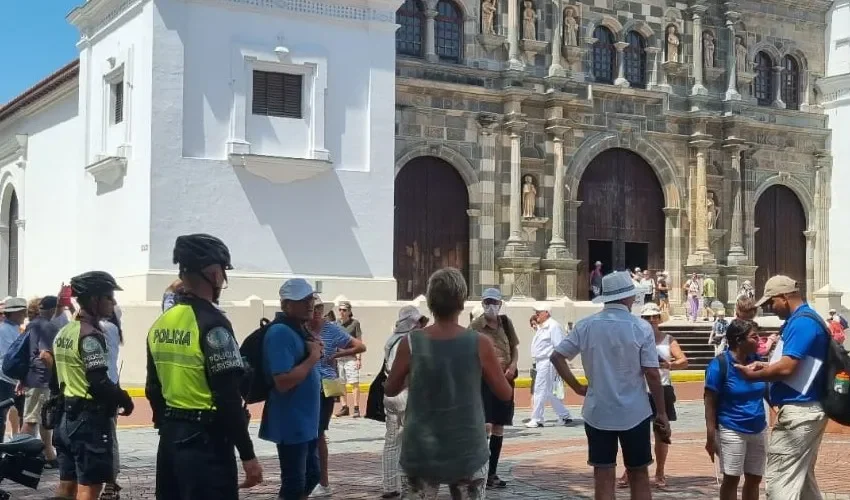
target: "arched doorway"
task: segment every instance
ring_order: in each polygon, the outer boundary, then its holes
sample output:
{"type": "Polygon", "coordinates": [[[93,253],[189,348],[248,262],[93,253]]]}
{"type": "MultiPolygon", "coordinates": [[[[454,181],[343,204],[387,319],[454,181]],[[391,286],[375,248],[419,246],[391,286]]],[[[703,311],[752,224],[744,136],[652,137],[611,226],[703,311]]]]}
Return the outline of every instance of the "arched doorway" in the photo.
{"type": "Polygon", "coordinates": [[[639,155],[627,150],[615,148],[603,152],[593,159],[582,175],[578,190],[578,198],[582,203],[577,210],[577,253],[582,262],[577,289],[579,296],[587,299],[589,287],[589,271],[596,261],[602,262],[605,273],[615,270],[631,269],[635,267],[657,271],[663,270],[665,238],[664,194],[657,177],[651,166],[639,155]]]}
{"type": "Polygon", "coordinates": [[[0,238],[0,287],[5,287],[4,295],[16,295],[18,288],[18,283],[19,237],[18,232],[19,204],[16,192],[12,187],[8,186],[0,197],[0,212],[2,216],[0,238]]]}
{"type": "Polygon", "coordinates": [[[806,228],[806,218],[804,209],[795,193],[788,187],[781,185],[772,185],[758,199],[755,207],[754,224],[757,229],[755,236],[755,264],[757,268],[755,277],[756,297],[761,296],[766,281],[773,275],[782,274],[797,280],[801,293],[806,297],[806,242],[804,232],[806,228]]]}
{"type": "Polygon", "coordinates": [[[466,185],[456,169],[445,161],[435,157],[418,157],[407,163],[399,172],[395,180],[394,245],[394,276],[397,281],[398,299],[411,299],[426,292],[428,276],[438,269],[449,266],[461,269],[468,282],[469,224],[467,211],[469,202],[466,185]]]}

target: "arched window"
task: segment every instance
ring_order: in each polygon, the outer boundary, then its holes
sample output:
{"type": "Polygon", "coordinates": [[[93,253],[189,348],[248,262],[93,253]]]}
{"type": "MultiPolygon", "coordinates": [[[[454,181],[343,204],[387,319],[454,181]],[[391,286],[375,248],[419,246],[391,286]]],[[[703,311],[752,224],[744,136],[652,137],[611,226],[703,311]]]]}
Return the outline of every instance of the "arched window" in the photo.
{"type": "Polygon", "coordinates": [[[593,36],[597,41],[593,44],[593,76],[597,82],[612,84],[614,79],[614,70],[616,62],[616,52],[614,46],[614,37],[610,30],[603,26],[599,26],[594,29],[593,36]]]}
{"type": "Polygon", "coordinates": [[[754,62],[755,67],[754,92],[759,105],[768,106],[772,104],[773,98],[772,82],[773,62],[769,56],[763,52],[758,52],[755,57],[754,62]]]}
{"type": "Polygon", "coordinates": [[[9,212],[7,221],[9,234],[8,239],[8,279],[7,286],[8,294],[12,296],[16,296],[18,289],[18,259],[19,231],[18,224],[19,212],[18,199],[16,194],[13,190],[9,204],[9,212]]]}
{"type": "Polygon", "coordinates": [[[406,0],[396,13],[396,22],[400,26],[396,32],[396,47],[397,53],[410,56],[419,57],[423,57],[423,40],[424,12],[420,0],[406,0]]]}
{"type": "Polygon", "coordinates": [[[436,35],[435,39],[436,45],[436,52],[440,59],[455,62],[459,62],[461,58],[461,48],[463,40],[462,32],[463,22],[463,18],[456,4],[450,0],[440,0],[437,5],[437,9],[438,13],[435,22],[436,35]]]}
{"type": "Polygon", "coordinates": [[[646,67],[645,42],[642,36],[636,32],[633,31],[628,33],[625,41],[629,44],[623,51],[625,77],[631,87],[644,88],[646,83],[646,67]]]}
{"type": "Polygon", "coordinates": [[[785,56],[783,60],[781,82],[781,96],[788,109],[799,110],[799,80],[800,76],[797,62],[792,56],[785,56]]]}

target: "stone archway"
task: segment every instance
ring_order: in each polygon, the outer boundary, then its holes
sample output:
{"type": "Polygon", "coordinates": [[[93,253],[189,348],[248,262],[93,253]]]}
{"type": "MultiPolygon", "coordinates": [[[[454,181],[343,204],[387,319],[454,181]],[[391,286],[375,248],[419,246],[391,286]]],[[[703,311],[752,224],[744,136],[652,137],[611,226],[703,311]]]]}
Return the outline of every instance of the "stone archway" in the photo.
{"type": "Polygon", "coordinates": [[[447,266],[460,268],[469,283],[469,246],[470,226],[468,213],[469,201],[466,184],[458,171],[448,161],[432,156],[419,156],[409,161],[398,173],[395,180],[394,242],[394,277],[397,282],[397,297],[407,301],[425,293],[428,278],[434,271],[447,266]]]}

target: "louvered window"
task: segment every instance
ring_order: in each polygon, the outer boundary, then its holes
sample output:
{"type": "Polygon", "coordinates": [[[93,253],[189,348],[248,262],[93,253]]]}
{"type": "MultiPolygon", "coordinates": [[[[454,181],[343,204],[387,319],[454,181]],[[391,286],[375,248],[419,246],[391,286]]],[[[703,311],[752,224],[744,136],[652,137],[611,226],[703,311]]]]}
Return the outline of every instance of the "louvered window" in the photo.
{"type": "Polygon", "coordinates": [[[113,115],[113,123],[118,124],[123,122],[124,100],[124,87],[123,80],[112,85],[113,115]]]}
{"type": "Polygon", "coordinates": [[[257,71],[253,71],[253,94],[252,113],[256,115],[293,118],[302,119],[302,87],[303,75],[296,75],[284,73],[257,71]]]}

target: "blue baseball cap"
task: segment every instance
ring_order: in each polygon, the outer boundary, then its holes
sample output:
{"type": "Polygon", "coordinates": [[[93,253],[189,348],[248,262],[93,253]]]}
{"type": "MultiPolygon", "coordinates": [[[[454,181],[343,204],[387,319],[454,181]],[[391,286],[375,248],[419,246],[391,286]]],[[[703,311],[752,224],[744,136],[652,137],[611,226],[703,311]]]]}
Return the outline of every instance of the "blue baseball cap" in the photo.
{"type": "Polygon", "coordinates": [[[281,300],[286,300],[301,301],[313,295],[314,291],[311,285],[305,280],[301,278],[294,278],[286,281],[280,288],[279,293],[281,300]]]}

